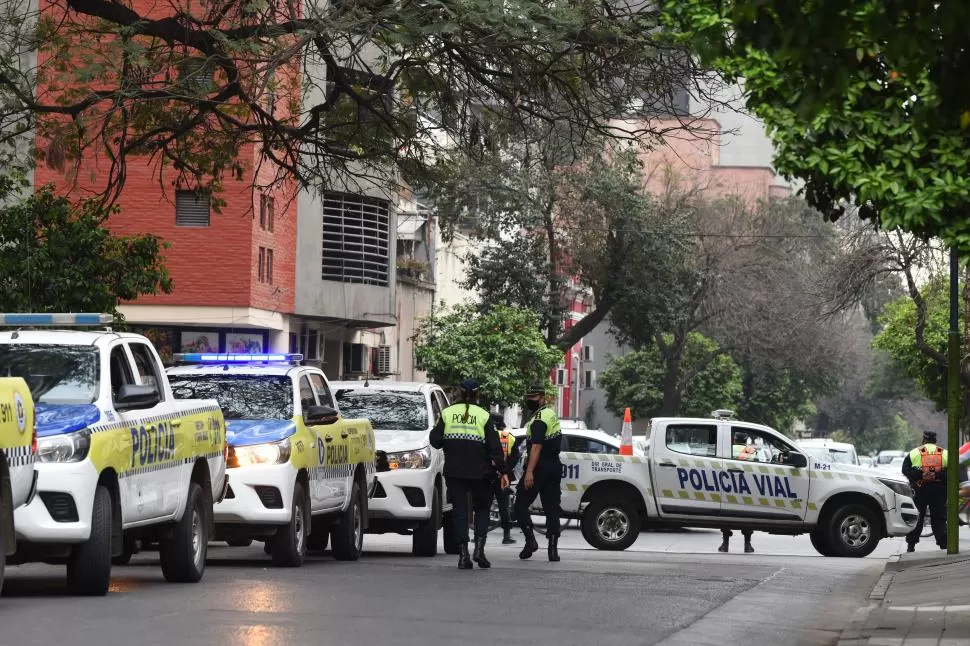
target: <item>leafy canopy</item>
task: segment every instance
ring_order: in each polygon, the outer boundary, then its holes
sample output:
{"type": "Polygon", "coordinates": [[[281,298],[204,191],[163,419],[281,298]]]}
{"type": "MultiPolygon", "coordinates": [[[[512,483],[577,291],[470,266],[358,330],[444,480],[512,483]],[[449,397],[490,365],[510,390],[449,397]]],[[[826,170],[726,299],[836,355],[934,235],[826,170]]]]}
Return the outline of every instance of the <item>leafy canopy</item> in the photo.
{"type": "Polygon", "coordinates": [[[463,379],[474,378],[480,383],[480,397],[487,403],[519,404],[530,385],[544,383],[551,387],[549,372],[562,360],[562,353],[547,346],[539,329],[537,315],[529,310],[498,305],[483,313],[478,312],[471,304],[457,305],[449,311],[421,320],[415,338],[415,354],[421,368],[427,371],[431,379],[445,386],[456,387],[463,379]]]}
{"type": "Polygon", "coordinates": [[[763,120],[776,147],[775,165],[784,176],[804,180],[807,200],[833,220],[842,214],[849,200],[858,203],[863,218],[876,220],[888,229],[900,227],[923,237],[938,236],[964,250],[970,250],[970,156],[966,155],[970,121],[970,60],[965,56],[970,40],[966,27],[970,6],[958,0],[805,0],[691,0],[663,3],[668,24],[681,31],[681,42],[692,44],[702,60],[731,80],[743,79],[749,109],[763,120]]]}

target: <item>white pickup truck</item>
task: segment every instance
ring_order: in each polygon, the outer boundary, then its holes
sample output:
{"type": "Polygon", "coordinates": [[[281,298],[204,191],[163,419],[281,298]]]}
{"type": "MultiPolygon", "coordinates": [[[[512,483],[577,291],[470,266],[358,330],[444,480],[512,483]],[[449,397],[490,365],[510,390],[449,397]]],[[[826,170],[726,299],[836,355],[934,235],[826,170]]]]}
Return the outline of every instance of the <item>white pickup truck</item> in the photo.
{"type": "Polygon", "coordinates": [[[871,553],[883,537],[906,535],[918,519],[909,483],[902,477],[855,466],[810,459],[790,440],[770,427],[733,420],[728,411],[716,411],[712,418],[653,418],[643,456],[634,456],[562,452],[562,515],[580,519],[583,535],[592,546],[605,550],[623,550],[633,544],[642,528],[673,527],[748,528],[769,533],[795,535],[809,532],[814,547],[825,556],[863,557],[871,553]]]}

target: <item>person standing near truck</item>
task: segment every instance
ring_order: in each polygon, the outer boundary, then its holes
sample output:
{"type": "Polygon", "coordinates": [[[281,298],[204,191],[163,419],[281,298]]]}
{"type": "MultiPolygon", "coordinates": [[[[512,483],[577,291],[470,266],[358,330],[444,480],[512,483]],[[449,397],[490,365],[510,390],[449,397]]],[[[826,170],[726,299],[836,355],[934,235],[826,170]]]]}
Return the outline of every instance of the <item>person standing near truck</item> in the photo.
{"type": "Polygon", "coordinates": [[[902,472],[910,481],[915,492],[914,501],[919,515],[916,526],[907,537],[907,551],[912,553],[920,539],[924,523],[925,512],[929,509],[931,526],[939,549],[947,549],[946,500],[946,469],[948,465],[948,451],[937,445],[937,436],[935,432],[927,431],[922,435],[922,444],[911,451],[904,459],[902,466],[902,472]]]}
{"type": "MultiPolygon", "coordinates": [[[[515,540],[511,535],[511,530],[513,525],[510,510],[511,489],[507,486],[503,486],[502,480],[499,476],[493,482],[493,492],[498,508],[500,521],[503,532],[502,544],[515,544],[515,540]]],[[[515,440],[514,436],[507,430],[504,418],[500,413],[492,413],[490,418],[498,432],[504,455],[510,472],[512,463],[510,458],[515,440]]]]}
{"type": "Polygon", "coordinates": [[[525,425],[527,454],[525,470],[516,490],[515,511],[516,520],[526,539],[526,543],[519,555],[521,559],[529,559],[539,548],[535,535],[529,507],[539,497],[545,514],[548,545],[548,560],[554,562],[559,561],[558,542],[560,531],[560,515],[562,466],[560,456],[562,438],[558,416],[545,402],[545,389],[541,384],[529,388],[523,419],[529,420],[525,425]]]}

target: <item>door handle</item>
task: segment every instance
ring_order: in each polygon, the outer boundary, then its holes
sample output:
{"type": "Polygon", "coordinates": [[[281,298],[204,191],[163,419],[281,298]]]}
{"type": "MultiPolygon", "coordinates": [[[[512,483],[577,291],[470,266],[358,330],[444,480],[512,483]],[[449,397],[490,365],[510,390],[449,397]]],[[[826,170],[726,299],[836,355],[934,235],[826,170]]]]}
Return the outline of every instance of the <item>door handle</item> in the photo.
{"type": "Polygon", "coordinates": [[[342,439],[344,439],[348,438],[349,435],[347,431],[342,431],[340,434],[342,439]]]}
{"type": "Polygon", "coordinates": [[[676,466],[673,461],[667,460],[663,460],[659,461],[658,465],[664,467],[674,467],[676,466]]]}
{"type": "Polygon", "coordinates": [[[325,436],[324,441],[328,443],[332,442],[333,440],[334,439],[332,435],[329,434],[325,436]]]}
{"type": "Polygon", "coordinates": [[[739,468],[729,468],[727,469],[729,472],[738,473],[744,473],[744,470],[739,468]]]}

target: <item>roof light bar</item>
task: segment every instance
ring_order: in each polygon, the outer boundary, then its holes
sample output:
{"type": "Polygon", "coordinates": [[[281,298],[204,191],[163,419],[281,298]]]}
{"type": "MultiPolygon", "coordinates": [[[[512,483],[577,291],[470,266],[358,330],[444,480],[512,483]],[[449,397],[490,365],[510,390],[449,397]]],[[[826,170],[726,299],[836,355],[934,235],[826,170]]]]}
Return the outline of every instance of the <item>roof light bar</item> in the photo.
{"type": "Polygon", "coordinates": [[[114,320],[114,315],[106,313],[0,313],[0,326],[15,327],[73,327],[110,325],[114,320]]]}
{"type": "Polygon", "coordinates": [[[184,353],[173,355],[174,361],[184,363],[277,363],[284,362],[288,363],[299,362],[305,358],[303,354],[270,353],[262,354],[204,353],[184,353]]]}

